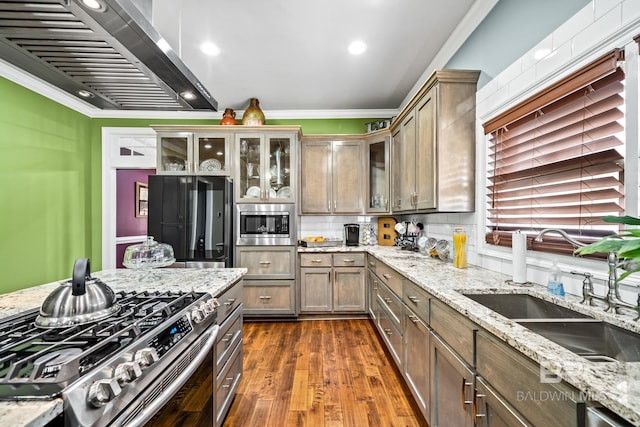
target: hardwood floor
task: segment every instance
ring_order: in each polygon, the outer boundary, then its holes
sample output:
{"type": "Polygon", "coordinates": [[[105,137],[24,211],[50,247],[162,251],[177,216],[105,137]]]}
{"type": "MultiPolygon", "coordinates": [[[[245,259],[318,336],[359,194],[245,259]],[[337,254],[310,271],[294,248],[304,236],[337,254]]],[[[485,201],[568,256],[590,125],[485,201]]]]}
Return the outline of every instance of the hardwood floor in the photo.
{"type": "Polygon", "coordinates": [[[223,427],[296,426],[358,426],[426,426],[397,370],[385,352],[372,324],[367,320],[311,320],[295,322],[248,322],[244,324],[244,370],[239,389],[223,427]]]}

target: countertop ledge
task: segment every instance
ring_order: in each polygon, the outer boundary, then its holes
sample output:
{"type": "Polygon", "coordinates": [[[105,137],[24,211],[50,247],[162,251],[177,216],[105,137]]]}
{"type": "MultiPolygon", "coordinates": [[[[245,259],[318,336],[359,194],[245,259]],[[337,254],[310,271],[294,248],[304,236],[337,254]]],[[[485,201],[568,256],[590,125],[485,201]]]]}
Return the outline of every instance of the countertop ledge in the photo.
{"type": "Polygon", "coordinates": [[[546,300],[640,334],[640,323],[634,321],[631,314],[613,314],[605,312],[602,306],[591,307],[580,303],[581,298],[573,295],[567,295],[564,299],[546,293],[546,287],[534,283],[514,284],[510,281],[510,276],[473,266],[463,269],[454,268],[451,262],[447,263],[413,252],[404,251],[392,246],[341,246],[313,248],[298,247],[298,252],[366,252],[393,268],[399,273],[501,340],[555,374],[587,396],[614,411],[634,425],[640,425],[640,362],[591,362],[550,341],[519,324],[500,315],[465,296],[462,294],[524,293],[546,300]]]}
{"type": "MultiPolygon", "coordinates": [[[[224,269],[204,268],[202,269],[159,269],[151,271],[146,279],[137,271],[124,269],[108,270],[92,273],[93,277],[99,278],[110,286],[115,292],[136,290],[163,291],[174,291],[183,290],[201,292],[208,292],[213,296],[218,296],[238,282],[247,272],[247,268],[234,268],[224,269]]],[[[0,401],[0,418],[5,425],[12,426],[40,427],[45,425],[63,412],[63,402],[61,398],[51,400],[13,401],[0,401]]],[[[25,289],[7,294],[0,295],[0,318],[8,317],[30,309],[38,308],[49,294],[58,286],[60,282],[53,282],[48,284],[25,289]]]]}

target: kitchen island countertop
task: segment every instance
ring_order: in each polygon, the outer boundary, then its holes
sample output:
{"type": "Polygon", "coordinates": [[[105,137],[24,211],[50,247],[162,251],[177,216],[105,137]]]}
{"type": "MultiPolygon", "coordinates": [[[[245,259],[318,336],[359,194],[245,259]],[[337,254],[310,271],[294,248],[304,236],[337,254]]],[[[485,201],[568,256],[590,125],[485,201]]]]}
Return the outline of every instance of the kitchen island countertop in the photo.
{"type": "MultiPolygon", "coordinates": [[[[188,291],[207,292],[214,296],[218,296],[235,284],[247,272],[247,268],[227,268],[223,269],[206,268],[202,269],[161,269],[153,270],[146,274],[146,278],[138,271],[124,269],[108,270],[92,273],[93,277],[99,278],[110,286],[115,292],[136,290],[163,291],[188,291]]],[[[8,401],[0,402],[0,417],[6,425],[36,427],[45,425],[56,418],[63,410],[63,402],[61,398],[39,401],[8,401]]],[[[53,282],[48,284],[25,289],[7,294],[0,295],[0,318],[8,317],[30,309],[38,308],[49,294],[58,286],[60,282],[53,282]]]]}

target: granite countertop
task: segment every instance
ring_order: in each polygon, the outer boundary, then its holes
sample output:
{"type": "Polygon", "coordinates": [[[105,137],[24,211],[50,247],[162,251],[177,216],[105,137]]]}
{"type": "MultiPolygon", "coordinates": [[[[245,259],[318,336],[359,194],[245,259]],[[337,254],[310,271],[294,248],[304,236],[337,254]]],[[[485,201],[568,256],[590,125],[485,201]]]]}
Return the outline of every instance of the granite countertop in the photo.
{"type": "MultiPolygon", "coordinates": [[[[124,269],[108,270],[92,273],[92,277],[97,277],[109,285],[115,292],[137,290],[164,291],[193,290],[199,292],[207,292],[214,296],[220,295],[238,281],[247,272],[247,268],[229,268],[225,269],[206,268],[202,269],[162,269],[154,270],[145,277],[136,271],[124,269]]],[[[0,418],[7,426],[24,426],[33,427],[46,425],[63,411],[63,403],[61,398],[51,400],[31,401],[0,402],[0,418]]],[[[0,295],[0,319],[31,309],[38,308],[49,294],[58,286],[59,281],[26,289],[6,294],[0,295]]]]}
{"type": "Polygon", "coordinates": [[[357,251],[370,253],[472,321],[558,376],[594,400],[609,408],[635,425],[640,425],[640,362],[593,362],[585,359],[535,333],[523,326],[500,315],[463,295],[483,293],[525,293],[560,305],[635,332],[640,333],[640,325],[631,314],[612,314],[605,312],[602,306],[592,307],[580,304],[581,297],[569,295],[562,299],[546,293],[546,287],[531,283],[518,285],[511,282],[509,276],[472,266],[465,269],[454,268],[452,263],[447,263],[413,252],[404,251],[394,247],[372,246],[348,247],[342,246],[326,248],[299,248],[298,252],[330,252],[357,251]]]}

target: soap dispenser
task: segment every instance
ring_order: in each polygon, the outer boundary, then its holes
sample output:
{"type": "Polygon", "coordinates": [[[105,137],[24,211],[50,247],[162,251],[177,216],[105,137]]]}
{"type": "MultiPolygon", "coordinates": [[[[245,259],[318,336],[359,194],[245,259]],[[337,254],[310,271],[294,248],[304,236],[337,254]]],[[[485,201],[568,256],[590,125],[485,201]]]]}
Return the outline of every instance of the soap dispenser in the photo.
{"type": "Polygon", "coordinates": [[[565,293],[563,285],[561,276],[561,272],[555,261],[553,264],[548,274],[548,278],[547,289],[550,294],[563,297],[565,296],[565,293]]]}

